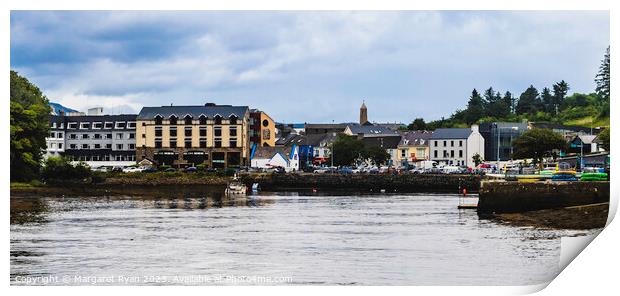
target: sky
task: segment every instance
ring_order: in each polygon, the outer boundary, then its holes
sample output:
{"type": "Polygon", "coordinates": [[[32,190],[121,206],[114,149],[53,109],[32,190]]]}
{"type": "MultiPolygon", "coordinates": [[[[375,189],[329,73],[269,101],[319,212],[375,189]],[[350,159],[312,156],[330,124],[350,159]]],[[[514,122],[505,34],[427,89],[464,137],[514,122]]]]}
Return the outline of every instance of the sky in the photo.
{"type": "Polygon", "coordinates": [[[365,101],[370,121],[410,123],[416,116],[431,120],[450,116],[455,110],[465,108],[472,89],[484,90],[489,87],[519,95],[531,84],[540,89],[561,80],[568,82],[572,92],[588,93],[594,91],[594,78],[609,42],[610,28],[609,12],[603,11],[395,11],[378,12],[194,11],[61,11],[11,11],[10,67],[37,85],[50,100],[78,110],[101,106],[108,114],[138,113],[143,106],[178,105],[201,105],[207,102],[247,106],[265,111],[278,122],[313,123],[352,122],[359,120],[359,106],[365,101]]]}

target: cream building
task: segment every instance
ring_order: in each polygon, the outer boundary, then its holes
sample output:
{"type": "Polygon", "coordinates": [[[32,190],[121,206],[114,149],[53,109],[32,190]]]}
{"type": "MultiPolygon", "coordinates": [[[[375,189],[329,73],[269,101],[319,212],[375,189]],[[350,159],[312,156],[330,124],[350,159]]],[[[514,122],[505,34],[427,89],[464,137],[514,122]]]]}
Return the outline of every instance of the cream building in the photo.
{"type": "Polygon", "coordinates": [[[137,161],[148,159],[159,165],[171,165],[177,167],[193,166],[201,164],[216,168],[234,167],[248,164],[249,156],[249,110],[247,106],[238,106],[207,104],[203,106],[178,106],[144,107],[140,112],[137,118],[136,135],[136,157],[137,161]]]}

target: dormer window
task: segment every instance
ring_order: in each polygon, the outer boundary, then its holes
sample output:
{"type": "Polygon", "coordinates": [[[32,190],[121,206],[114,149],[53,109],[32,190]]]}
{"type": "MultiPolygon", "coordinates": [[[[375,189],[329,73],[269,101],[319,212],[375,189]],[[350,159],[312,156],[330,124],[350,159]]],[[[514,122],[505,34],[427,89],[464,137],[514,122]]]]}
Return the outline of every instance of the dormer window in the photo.
{"type": "Polygon", "coordinates": [[[169,118],[169,124],[172,125],[177,125],[177,121],[178,119],[175,115],[171,115],[169,118]]]}
{"type": "Polygon", "coordinates": [[[222,117],[220,115],[216,115],[214,118],[215,124],[221,124],[222,122],[222,117]]]}
{"type": "Polygon", "coordinates": [[[155,124],[158,125],[162,125],[163,118],[161,117],[163,116],[157,115],[155,118],[155,124]]]}
{"type": "Polygon", "coordinates": [[[81,122],[80,125],[80,129],[89,129],[90,127],[90,122],[81,122]]]}
{"type": "Polygon", "coordinates": [[[103,123],[101,122],[94,122],[93,125],[93,129],[101,129],[103,127],[103,123]]]}
{"type": "Polygon", "coordinates": [[[131,122],[127,122],[127,127],[130,128],[136,128],[136,122],[132,121],[131,122]]]}
{"type": "Polygon", "coordinates": [[[229,123],[233,125],[236,125],[237,123],[237,117],[235,115],[231,115],[229,118],[229,123]]]}
{"type": "Polygon", "coordinates": [[[78,123],[76,122],[71,122],[68,124],[68,128],[71,129],[76,129],[78,125],[78,123]]]}
{"type": "Polygon", "coordinates": [[[207,124],[207,120],[206,116],[202,115],[199,117],[200,125],[205,125],[207,124]]]}
{"type": "Polygon", "coordinates": [[[113,124],[115,123],[112,122],[105,122],[104,124],[104,128],[107,129],[111,129],[113,128],[113,124]]]}
{"type": "Polygon", "coordinates": [[[126,127],[126,123],[124,122],[116,122],[115,125],[115,129],[124,129],[126,127]]]}
{"type": "Polygon", "coordinates": [[[193,120],[192,116],[188,115],[187,114],[184,118],[184,124],[187,125],[192,125],[192,118],[193,120]]]}

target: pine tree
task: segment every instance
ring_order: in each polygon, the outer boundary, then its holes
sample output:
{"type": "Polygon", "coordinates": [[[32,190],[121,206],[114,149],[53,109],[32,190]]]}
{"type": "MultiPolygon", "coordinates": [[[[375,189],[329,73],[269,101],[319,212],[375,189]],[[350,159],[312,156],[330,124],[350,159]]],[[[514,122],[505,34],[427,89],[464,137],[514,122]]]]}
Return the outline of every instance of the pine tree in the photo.
{"type": "Polygon", "coordinates": [[[464,115],[467,124],[473,124],[479,119],[485,116],[485,104],[484,100],[477,91],[476,89],[473,89],[472,94],[469,100],[467,108],[464,115]]]}
{"type": "Polygon", "coordinates": [[[539,99],[539,94],[536,88],[531,84],[520,96],[516,108],[516,114],[520,115],[523,114],[535,114],[539,109],[542,104],[539,99]]]}
{"type": "Polygon", "coordinates": [[[547,111],[555,114],[555,113],[564,103],[564,101],[570,88],[568,84],[563,80],[553,85],[553,112],[549,111],[547,111]]]}
{"type": "Polygon", "coordinates": [[[543,110],[550,113],[555,114],[555,99],[551,92],[549,88],[546,87],[542,89],[541,98],[543,106],[543,110]]]}
{"type": "Polygon", "coordinates": [[[599,67],[599,71],[595,78],[596,85],[596,91],[599,96],[605,101],[609,101],[610,97],[610,50],[609,45],[606,50],[606,54],[601,62],[601,66],[599,67]]]}

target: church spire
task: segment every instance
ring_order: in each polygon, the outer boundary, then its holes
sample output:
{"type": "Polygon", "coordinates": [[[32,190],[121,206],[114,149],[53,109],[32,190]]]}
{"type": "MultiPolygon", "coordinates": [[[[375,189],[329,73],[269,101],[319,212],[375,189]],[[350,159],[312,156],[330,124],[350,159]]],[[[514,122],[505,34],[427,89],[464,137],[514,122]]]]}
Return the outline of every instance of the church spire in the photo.
{"type": "Polygon", "coordinates": [[[362,125],[368,122],[367,109],[366,105],[364,100],[360,108],[360,125],[362,125]]]}

